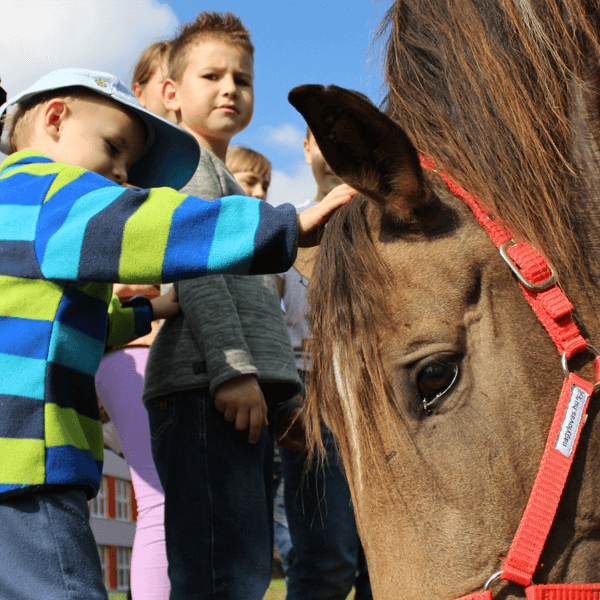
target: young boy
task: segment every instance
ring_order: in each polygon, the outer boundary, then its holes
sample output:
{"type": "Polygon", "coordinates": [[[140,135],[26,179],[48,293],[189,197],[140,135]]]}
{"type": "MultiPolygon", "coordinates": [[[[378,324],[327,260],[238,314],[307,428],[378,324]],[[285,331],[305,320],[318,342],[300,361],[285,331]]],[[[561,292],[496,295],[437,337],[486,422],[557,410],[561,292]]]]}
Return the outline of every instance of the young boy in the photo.
{"type": "MultiPolygon", "coordinates": [[[[165,493],[165,526],[172,600],[191,597],[260,600],[269,586],[273,535],[272,502],[273,438],[277,405],[295,395],[300,386],[272,277],[221,276],[183,281],[175,285],[183,313],[163,326],[151,350],[146,373],[144,399],[149,411],[154,459],[165,493]]],[[[253,111],[253,49],[248,32],[234,14],[206,12],[183,28],[178,38],[173,40],[163,92],[164,105],[175,113],[178,124],[193,135],[203,148],[198,171],[183,191],[208,197],[244,193],[224,164],[230,139],[249,124],[253,111]]]]}
{"type": "MultiPolygon", "coordinates": [[[[102,434],[94,388],[94,375],[106,343],[120,343],[149,332],[151,319],[169,316],[172,308],[141,299],[108,320],[112,283],[157,283],[214,272],[265,272],[293,258],[296,223],[290,208],[276,212],[257,200],[234,198],[211,203],[164,188],[156,189],[124,188],[119,184],[183,186],[195,170],[199,149],[194,139],[166,121],[144,110],[118,79],[108,74],[77,69],[65,69],[49,74],[0,108],[0,117],[12,110],[0,149],[13,154],[0,165],[0,531],[0,597],[33,600],[106,600],[96,545],[89,526],[87,500],[98,492],[102,466],[102,434]]],[[[310,229],[323,215],[302,216],[298,230],[310,229]]]]}
{"type": "Polygon", "coordinates": [[[249,148],[242,146],[232,146],[228,148],[226,156],[226,165],[246,195],[257,199],[266,200],[271,180],[271,176],[272,166],[270,161],[263,155],[249,148]]]}

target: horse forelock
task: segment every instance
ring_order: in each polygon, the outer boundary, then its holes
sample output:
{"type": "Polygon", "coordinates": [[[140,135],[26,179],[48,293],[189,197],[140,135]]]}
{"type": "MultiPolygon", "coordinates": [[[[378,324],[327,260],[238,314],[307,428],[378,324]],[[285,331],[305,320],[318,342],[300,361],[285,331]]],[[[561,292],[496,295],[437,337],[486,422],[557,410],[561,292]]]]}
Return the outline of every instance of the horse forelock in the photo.
{"type": "MultiPolygon", "coordinates": [[[[375,400],[379,411],[394,411],[392,387],[386,375],[379,347],[381,327],[389,328],[392,324],[387,313],[387,297],[391,288],[390,274],[372,241],[365,213],[369,210],[379,213],[380,209],[363,198],[356,197],[351,203],[337,211],[330,220],[325,232],[309,289],[308,298],[311,309],[311,329],[320,333],[311,339],[311,367],[307,389],[306,407],[310,440],[318,446],[320,441],[319,418],[321,414],[339,442],[346,469],[354,471],[352,480],[361,488],[365,483],[365,468],[374,456],[381,456],[385,449],[382,442],[381,419],[376,420],[373,408],[375,400]]],[[[370,466],[380,468],[380,461],[370,466]]]]}
{"type": "Polygon", "coordinates": [[[457,0],[453,3],[436,0],[398,0],[388,13],[380,34],[389,34],[386,52],[388,113],[405,128],[422,155],[430,156],[521,236],[535,243],[554,263],[563,281],[572,275],[598,281],[597,260],[600,248],[592,223],[600,213],[600,163],[598,119],[600,71],[599,4],[579,0],[457,0]]]}

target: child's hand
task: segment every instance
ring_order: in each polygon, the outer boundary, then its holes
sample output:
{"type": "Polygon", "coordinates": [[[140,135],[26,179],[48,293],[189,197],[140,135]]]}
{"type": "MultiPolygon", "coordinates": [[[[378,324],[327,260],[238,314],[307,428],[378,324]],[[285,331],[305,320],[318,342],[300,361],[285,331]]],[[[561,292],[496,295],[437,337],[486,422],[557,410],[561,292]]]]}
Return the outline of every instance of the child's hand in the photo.
{"type": "Polygon", "coordinates": [[[296,452],[301,451],[307,451],[306,435],[304,423],[304,413],[300,407],[288,411],[280,412],[278,420],[275,438],[278,445],[296,452]]]}
{"type": "Polygon", "coordinates": [[[305,210],[298,214],[298,246],[303,247],[314,246],[318,244],[321,226],[325,224],[330,215],[333,211],[349,201],[358,192],[345,183],[336,187],[317,204],[305,210]]]}
{"type": "Polygon", "coordinates": [[[166,293],[151,300],[153,312],[154,320],[171,318],[177,315],[180,311],[180,307],[175,289],[173,285],[166,293]]]}
{"type": "Polygon", "coordinates": [[[258,441],[262,426],[268,425],[267,416],[267,406],[256,376],[252,374],[245,374],[226,381],[217,388],[214,395],[215,408],[224,414],[225,421],[235,422],[235,429],[242,431],[249,428],[249,443],[254,444],[258,441]]]}

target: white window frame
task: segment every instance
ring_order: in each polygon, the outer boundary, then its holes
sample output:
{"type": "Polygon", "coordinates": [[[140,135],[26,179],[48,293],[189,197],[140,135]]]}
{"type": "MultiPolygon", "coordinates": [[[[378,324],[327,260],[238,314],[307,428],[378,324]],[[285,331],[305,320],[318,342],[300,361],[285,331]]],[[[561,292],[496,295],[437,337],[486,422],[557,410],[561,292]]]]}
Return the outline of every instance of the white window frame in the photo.
{"type": "Polygon", "coordinates": [[[108,554],[108,547],[103,545],[97,545],[102,571],[102,578],[107,591],[110,587],[109,559],[108,554]]]}
{"type": "Polygon", "coordinates": [[[131,556],[131,547],[117,547],[117,587],[118,591],[126,592],[130,587],[131,556]]]}
{"type": "Polygon", "coordinates": [[[115,516],[116,520],[124,522],[131,522],[131,485],[129,481],[117,478],[115,478],[115,516]]]}
{"type": "Polygon", "coordinates": [[[108,495],[107,491],[108,489],[106,477],[102,475],[101,479],[99,491],[96,497],[89,501],[90,516],[98,518],[108,518],[108,495]]]}

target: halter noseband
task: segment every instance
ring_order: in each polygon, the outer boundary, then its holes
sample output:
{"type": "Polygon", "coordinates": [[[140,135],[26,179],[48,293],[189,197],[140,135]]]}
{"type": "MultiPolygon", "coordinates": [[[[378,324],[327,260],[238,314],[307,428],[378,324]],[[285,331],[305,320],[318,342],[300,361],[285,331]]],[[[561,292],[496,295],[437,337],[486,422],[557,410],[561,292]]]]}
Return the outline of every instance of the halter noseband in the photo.
{"type": "Polygon", "coordinates": [[[537,568],[540,556],[552,525],[573,460],[582,429],[587,417],[586,410],[595,385],[600,382],[600,353],[585,341],[571,316],[573,306],[556,282],[552,268],[536,249],[527,242],[514,242],[512,232],[491,218],[489,214],[473,197],[437,168],[433,160],[423,157],[420,162],[425,169],[436,172],[445,182],[453,194],[463,200],[488,234],[519,281],[525,297],[554,342],[561,357],[565,378],[538,473],[523,516],[501,570],[489,578],[482,591],[456,600],[492,600],[492,594],[488,587],[498,578],[524,586],[527,600],[598,600],[600,596],[600,584],[563,584],[531,585],[532,578],[537,568]],[[595,354],[596,371],[595,384],[591,383],[568,371],[567,361],[576,354],[588,350],[595,354]]]}

